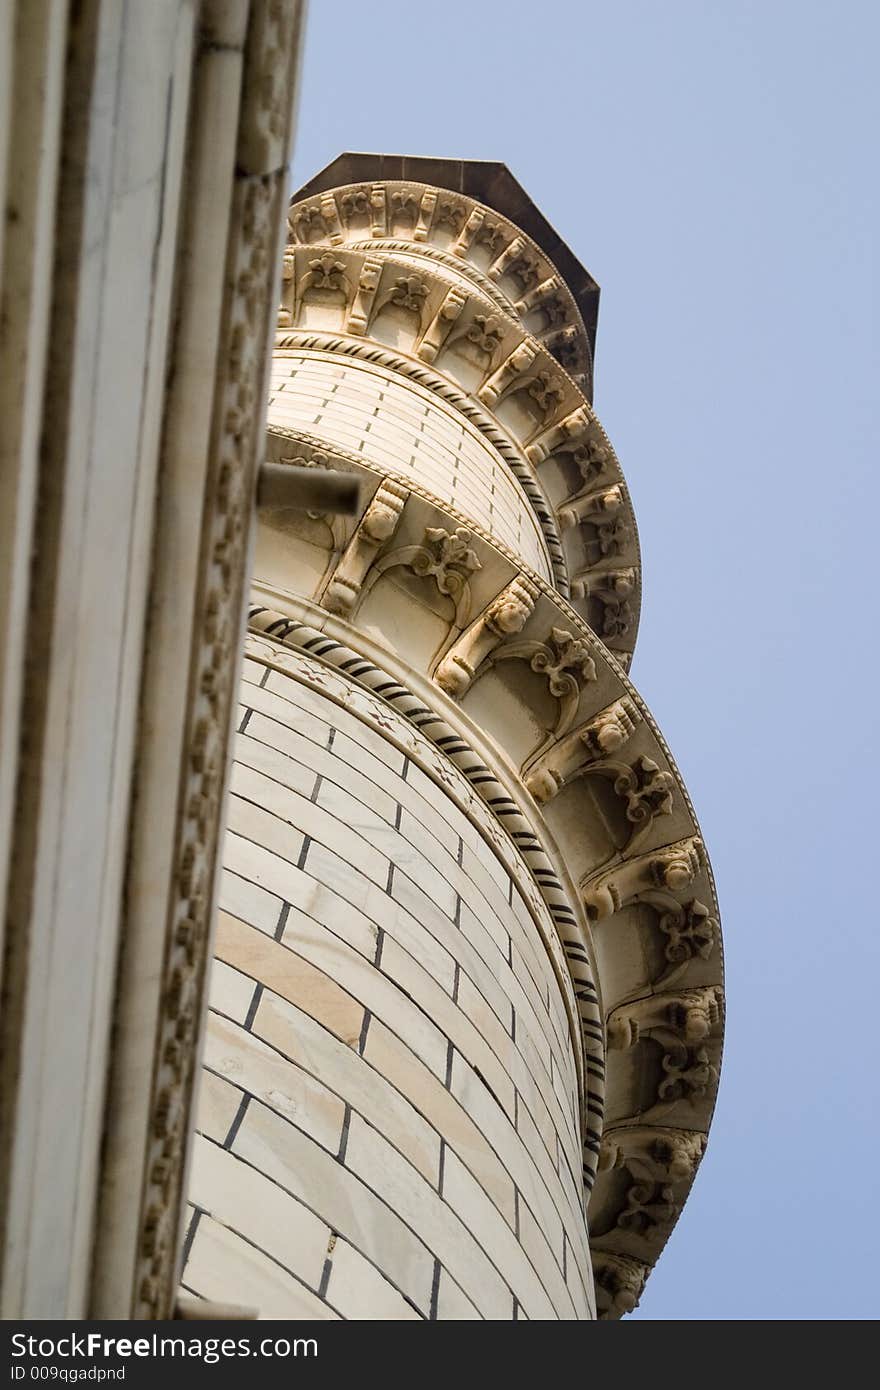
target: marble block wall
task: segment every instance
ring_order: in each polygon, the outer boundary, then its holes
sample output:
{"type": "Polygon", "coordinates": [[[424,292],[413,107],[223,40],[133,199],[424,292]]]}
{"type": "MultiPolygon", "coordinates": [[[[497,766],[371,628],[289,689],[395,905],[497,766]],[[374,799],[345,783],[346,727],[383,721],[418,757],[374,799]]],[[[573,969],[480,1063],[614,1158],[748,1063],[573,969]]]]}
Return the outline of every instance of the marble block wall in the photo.
{"type": "Polygon", "coordinates": [[[345,1318],[587,1318],[595,1315],[581,1183],[577,1077],[565,995],[506,860],[446,793],[441,778],[389,741],[389,733],[272,666],[247,660],[242,690],[220,893],[220,914],[192,1181],[183,1284],[189,1292],[256,1305],[263,1316],[345,1318]]]}

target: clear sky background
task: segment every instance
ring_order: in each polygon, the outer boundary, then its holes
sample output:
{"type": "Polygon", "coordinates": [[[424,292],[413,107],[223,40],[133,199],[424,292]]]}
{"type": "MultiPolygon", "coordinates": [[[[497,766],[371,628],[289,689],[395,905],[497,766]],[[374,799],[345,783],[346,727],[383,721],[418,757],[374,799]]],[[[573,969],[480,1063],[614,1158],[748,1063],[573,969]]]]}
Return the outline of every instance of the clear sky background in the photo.
{"type": "Polygon", "coordinates": [[[725,938],[728,1017],[722,1080],[709,1149],[686,1208],[634,1317],[646,1319],[866,1319],[878,1316],[878,1013],[880,1009],[880,770],[877,757],[878,348],[877,289],[880,4],[855,0],[580,0],[446,0],[440,5],[311,1],[294,172],[297,185],[346,149],[503,160],[601,285],[595,405],[620,457],[634,500],[644,558],[644,602],[633,677],[659,721],[693,797],[716,872],[725,938]]]}

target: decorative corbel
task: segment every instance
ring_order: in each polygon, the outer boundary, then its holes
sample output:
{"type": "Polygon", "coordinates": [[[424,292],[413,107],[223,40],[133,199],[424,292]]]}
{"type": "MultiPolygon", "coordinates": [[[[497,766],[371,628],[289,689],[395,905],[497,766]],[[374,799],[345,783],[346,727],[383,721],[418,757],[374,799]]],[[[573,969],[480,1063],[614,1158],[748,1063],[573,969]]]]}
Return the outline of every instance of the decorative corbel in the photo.
{"type": "Polygon", "coordinates": [[[558,524],[561,530],[569,529],[587,520],[599,522],[607,518],[615,516],[623,506],[623,494],[620,486],[615,484],[607,488],[583,492],[565,502],[557,511],[558,524]]]}
{"type": "Polygon", "coordinates": [[[414,275],[396,276],[391,288],[376,308],[376,314],[390,304],[415,314],[420,328],[424,311],[425,303],[429,293],[428,284],[418,276],[414,275]]]}
{"type": "Polygon", "coordinates": [[[487,355],[486,371],[491,371],[495,354],[503,339],[505,324],[500,316],[476,314],[465,326],[455,332],[447,341],[446,348],[450,349],[461,341],[465,341],[487,355]]]}
{"type": "Polygon", "coordinates": [[[416,350],[416,354],[422,361],[433,363],[451,331],[452,326],[459,317],[468,301],[467,291],[452,287],[444,298],[437,312],[426,328],[416,350]]]}
{"type": "Polygon", "coordinates": [[[605,641],[626,636],[635,621],[635,615],[629,600],[637,586],[637,573],[633,566],[617,570],[582,570],[571,580],[571,600],[595,599],[602,605],[601,626],[596,629],[605,641]]]}
{"type": "Polygon", "coordinates": [[[383,237],[387,236],[388,217],[386,188],[384,184],[378,183],[371,186],[370,194],[371,236],[376,237],[383,237]]]}
{"type": "Polygon", "coordinates": [[[363,336],[368,329],[377,290],[381,279],[383,264],[380,260],[366,259],[362,264],[357,287],[346,324],[346,331],[353,335],[363,336]]]}
{"type": "Polygon", "coordinates": [[[297,293],[297,297],[300,302],[309,290],[323,290],[341,292],[346,302],[351,298],[352,287],[345,273],[346,263],[337,259],[336,255],[330,251],[325,251],[319,256],[308,261],[308,269],[300,278],[297,293]]]}
{"type": "Polygon", "coordinates": [[[703,1132],[658,1126],[626,1125],[605,1131],[602,1137],[598,1163],[598,1172],[625,1169],[634,1177],[649,1181],[682,1184],[692,1182],[706,1147],[706,1136],[703,1132]]]}
{"type": "Polygon", "coordinates": [[[462,258],[467,257],[475,237],[481,227],[485,217],[485,213],[483,209],[476,207],[469,214],[457,239],[450,249],[455,256],[462,258]]]}
{"type": "Polygon", "coordinates": [[[340,221],[338,208],[333,193],[324,193],[320,199],[320,209],[331,244],[338,244],[344,240],[343,230],[340,221]]]}
{"type": "Polygon", "coordinates": [[[549,352],[555,355],[572,351],[577,349],[579,333],[577,327],[573,324],[568,324],[557,328],[551,328],[539,334],[540,340],[549,352]]]}
{"type": "Polygon", "coordinates": [[[525,342],[518,345],[496,370],[489,375],[477,391],[477,396],[481,403],[490,408],[494,407],[509,391],[519,377],[525,374],[534,362],[537,355],[537,350],[525,342]]]}
{"type": "Polygon", "coordinates": [[[505,239],[508,234],[503,224],[487,220],[485,216],[476,234],[475,240],[477,244],[487,246],[492,256],[497,258],[505,243],[505,239]]]}
{"type": "Polygon", "coordinates": [[[542,430],[525,448],[526,457],[533,466],[538,466],[552,454],[563,449],[573,450],[591,427],[591,420],[586,408],[580,407],[560,421],[542,430]]]}
{"type": "Polygon", "coordinates": [[[540,267],[540,262],[526,247],[507,268],[507,273],[517,279],[523,292],[527,291],[538,282],[540,267]]]}
{"type": "Polygon", "coordinates": [[[454,198],[448,197],[440,200],[435,213],[433,226],[437,228],[448,225],[456,236],[461,231],[466,219],[466,208],[454,198]]]}
{"type": "Polygon", "coordinates": [[[548,419],[563,403],[565,393],[559,378],[548,371],[542,370],[518,386],[517,391],[524,390],[540,411],[542,423],[548,419]]]}
{"type": "Polygon", "coordinates": [[[391,225],[402,219],[408,219],[415,228],[419,212],[419,204],[411,189],[405,188],[392,191],[391,196],[391,210],[390,221],[391,225]]]}
{"type": "Polygon", "coordinates": [[[424,192],[420,202],[418,217],[413,234],[413,240],[417,242],[423,242],[427,240],[429,233],[433,216],[437,201],[437,192],[431,188],[424,192]]]}
{"type": "Polygon", "coordinates": [[[405,546],[386,554],[372,571],[371,582],[393,567],[406,567],[420,578],[432,578],[439,592],[452,600],[455,609],[454,622],[460,628],[465,626],[469,617],[471,602],[469,576],[483,568],[472,546],[470,532],[461,526],[451,533],[442,528],[428,527],[425,531],[423,543],[405,546]]]}
{"type": "Polygon", "coordinates": [[[671,969],[661,979],[667,983],[678,976],[693,958],[710,959],[717,947],[720,937],[720,925],[708,907],[695,898],[681,903],[670,895],[647,893],[642,898],[658,912],[658,928],[665,938],[664,955],[671,969]]]}
{"type": "Polygon", "coordinates": [[[505,247],[488,268],[487,275],[492,281],[497,282],[503,278],[510,268],[526,250],[526,243],[522,237],[517,236],[505,247]]]}
{"type": "Polygon", "coordinates": [[[365,188],[361,187],[343,193],[341,199],[341,216],[346,225],[350,226],[355,218],[368,215],[370,208],[370,192],[365,188]]]}
{"type": "Polygon", "coordinates": [[[628,904],[641,899],[651,902],[650,894],[661,889],[675,895],[687,889],[707,863],[703,841],[694,835],[654,851],[629,858],[611,868],[583,882],[581,886],[583,900],[588,919],[593,923],[606,919],[628,904]]]}
{"type": "Polygon", "coordinates": [[[436,682],[451,696],[460,697],[469,689],[479,668],[489,655],[505,638],[520,632],[533,609],[538,596],[538,589],[526,576],[520,575],[503,591],[461,636],[440,662],[434,675],[436,682]]]}
{"type": "Polygon", "coordinates": [[[635,1045],[645,1036],[680,1043],[690,1046],[698,1045],[710,1036],[722,1019],[723,993],[719,985],[687,989],[672,993],[663,991],[622,1005],[612,1011],[606,1025],[608,1049],[625,1050],[635,1045]]]}
{"type": "Polygon", "coordinates": [[[288,218],[288,227],[296,239],[304,245],[310,245],[310,234],[313,228],[318,228],[319,235],[326,235],[327,229],[320,206],[316,204],[306,205],[301,204],[291,211],[288,218]]]}
{"type": "Polygon", "coordinates": [[[576,598],[597,598],[605,605],[615,610],[632,596],[637,586],[637,573],[634,567],[599,571],[587,570],[581,571],[572,578],[572,595],[576,598]]]}
{"type": "Polygon", "coordinates": [[[525,785],[534,798],[541,804],[549,802],[565,785],[586,772],[589,767],[604,760],[612,753],[618,751],[632,735],[641,720],[641,714],[629,697],[624,696],[542,751],[534,762],[523,770],[525,785]]]}
{"type": "Polygon", "coordinates": [[[615,1320],[632,1311],[638,1304],[650,1267],[629,1256],[593,1249],[591,1255],[598,1302],[597,1314],[600,1320],[615,1320]]]}
{"type": "Polygon", "coordinates": [[[409,495],[407,488],[389,479],[384,479],[360,521],[327,586],[322,602],[329,611],[347,617],[353,612],[367,575],[380,549],[393,534],[399,523],[403,507],[409,495]]]}
{"type": "Polygon", "coordinates": [[[562,281],[557,276],[551,276],[526,293],[514,303],[514,308],[519,314],[523,315],[535,309],[545,309],[547,301],[554,299],[562,289],[562,281]]]}
{"type": "Polygon", "coordinates": [[[660,1113],[679,1101],[686,1101],[693,1105],[704,1098],[717,1081],[717,1070],[706,1044],[720,1025],[723,1007],[723,994],[719,985],[685,991],[676,994],[662,993],[621,1006],[613,1011],[607,1022],[607,1044],[610,1050],[625,1050],[647,1040],[661,1048],[661,1078],[657,1088],[656,1100],[650,1108],[660,1107],[660,1113]]]}
{"type": "Polygon", "coordinates": [[[593,485],[612,469],[614,458],[610,445],[594,435],[584,442],[577,443],[571,451],[572,460],[577,466],[585,485],[593,485]]]}

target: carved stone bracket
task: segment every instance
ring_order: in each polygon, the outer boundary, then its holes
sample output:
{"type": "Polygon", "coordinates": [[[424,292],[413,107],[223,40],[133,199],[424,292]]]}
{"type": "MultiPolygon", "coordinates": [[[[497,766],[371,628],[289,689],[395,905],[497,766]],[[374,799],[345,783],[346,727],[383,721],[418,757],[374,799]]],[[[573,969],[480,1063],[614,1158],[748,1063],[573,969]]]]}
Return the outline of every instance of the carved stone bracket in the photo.
{"type": "Polygon", "coordinates": [[[382,184],[375,184],[371,186],[370,197],[371,231],[373,236],[380,237],[386,235],[388,226],[387,199],[386,187],[382,184]]]}
{"type": "Polygon", "coordinates": [[[625,1168],[635,1177],[645,1180],[676,1184],[692,1182],[706,1146],[706,1136],[702,1132],[657,1126],[627,1125],[606,1130],[601,1141],[598,1169],[602,1172],[625,1168]]]}
{"type": "Polygon", "coordinates": [[[464,633],[446,654],[435,672],[434,679],[450,696],[461,697],[470,686],[478,669],[494,649],[507,637],[520,631],[534,607],[538,594],[536,586],[525,576],[520,576],[511,583],[464,633]]]}
{"type": "Polygon", "coordinates": [[[702,840],[694,835],[658,850],[630,858],[592,878],[582,884],[582,895],[588,918],[594,922],[602,921],[627,905],[646,896],[651,890],[664,889],[673,894],[685,890],[707,863],[702,840]]]}
{"type": "MultiPolygon", "coordinates": [[[[545,803],[551,800],[561,788],[621,748],[634,732],[641,719],[639,711],[630,699],[624,696],[545,749],[523,773],[526,786],[538,802],[545,803]]],[[[619,765],[615,765],[615,775],[619,775],[619,765]]]]}
{"type": "Polygon", "coordinates": [[[638,586],[638,575],[634,566],[619,569],[598,571],[586,570],[575,575],[572,581],[572,592],[575,597],[598,599],[604,611],[601,636],[624,636],[635,618],[630,605],[638,586]]]}
{"type": "Polygon", "coordinates": [[[502,362],[495,372],[491,374],[477,392],[478,399],[489,408],[496,406],[518,380],[533,364],[537,355],[535,349],[527,343],[522,343],[502,362]]]}
{"type": "Polygon", "coordinates": [[[623,495],[619,484],[604,489],[586,491],[567,501],[557,512],[560,529],[569,529],[586,520],[604,520],[619,513],[623,505],[623,495]]]}
{"type": "Polygon", "coordinates": [[[598,1302],[597,1312],[600,1320],[615,1320],[632,1311],[638,1304],[650,1266],[630,1257],[599,1250],[593,1250],[592,1259],[598,1302]]]}
{"type": "Polygon", "coordinates": [[[609,1048],[621,1050],[636,1045],[644,1035],[664,1039],[668,1036],[674,1041],[690,1045],[703,1042],[720,1023],[722,1015],[722,993],[719,986],[705,986],[673,993],[661,992],[623,1005],[613,1011],[607,1022],[607,1040],[609,1048]]]}
{"type": "Polygon", "coordinates": [[[587,408],[578,408],[560,421],[540,431],[525,448],[526,457],[533,466],[538,466],[554,453],[574,450],[589,430],[591,422],[587,408]]]}
{"type": "Polygon", "coordinates": [[[452,288],[448,292],[434,317],[428,325],[416,349],[417,355],[421,360],[429,363],[433,362],[448,336],[454,323],[460,316],[467,302],[468,296],[463,290],[452,288]]]}
{"type": "Polygon", "coordinates": [[[329,611],[346,616],[353,612],[368,572],[382,546],[393,534],[399,522],[404,504],[409,494],[407,489],[387,478],[380,486],[358,525],[325,590],[323,604],[329,611]]]}
{"type": "MultiPolygon", "coordinates": [[[[563,289],[563,283],[558,276],[551,276],[541,282],[522,296],[514,305],[518,313],[525,314],[537,308],[544,310],[550,323],[556,323],[556,314],[547,306],[558,305],[560,293],[563,289]]],[[[563,317],[565,310],[561,310],[563,317]]]]}
{"type": "Polygon", "coordinates": [[[485,219],[485,212],[482,208],[474,207],[466,218],[462,229],[457,239],[451,248],[453,254],[463,259],[467,257],[475,238],[485,219]]]}
{"type": "Polygon", "coordinates": [[[723,1016],[723,997],[719,985],[671,993],[664,992],[623,1005],[611,1013],[606,1026],[608,1047],[612,1050],[624,1050],[649,1041],[659,1046],[661,1071],[653,1106],[660,1113],[677,1102],[686,1101],[693,1105],[703,1100],[717,1085],[717,1069],[706,1043],[718,1035],[723,1016]]]}
{"type": "Polygon", "coordinates": [[[359,336],[365,334],[368,329],[376,294],[382,274],[382,262],[374,259],[366,259],[362,266],[355,295],[351,306],[346,324],[346,331],[359,336]]]}
{"type": "Polygon", "coordinates": [[[421,277],[414,275],[402,275],[395,278],[390,289],[375,309],[376,316],[383,309],[390,305],[414,314],[421,329],[425,305],[429,292],[428,283],[421,277]]]}
{"type": "Polygon", "coordinates": [[[323,290],[340,292],[347,303],[352,293],[351,283],[345,273],[347,267],[346,262],[341,260],[331,252],[327,251],[308,260],[306,273],[300,276],[297,293],[298,299],[302,299],[308,291],[323,290]]]}

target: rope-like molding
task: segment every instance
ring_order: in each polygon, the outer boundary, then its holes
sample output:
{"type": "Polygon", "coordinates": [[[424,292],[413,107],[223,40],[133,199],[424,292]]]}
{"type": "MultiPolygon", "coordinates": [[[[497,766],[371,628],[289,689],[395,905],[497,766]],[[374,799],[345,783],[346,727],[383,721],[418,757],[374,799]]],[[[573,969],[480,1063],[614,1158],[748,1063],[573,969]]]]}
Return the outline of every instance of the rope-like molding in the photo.
{"type": "Polygon", "coordinates": [[[457,767],[504,829],[528,867],[555,926],[570,971],[580,1022],[585,1072],[583,1177],[587,1193],[593,1188],[598,1160],[604,1109],[604,1027],[590,961],[567,893],[550,859],[526,817],[494,775],[456,729],[419,697],[355,650],[311,626],[258,605],[249,609],[249,630],[317,658],[371,692],[404,717],[457,767]]]}
{"type": "Polygon", "coordinates": [[[298,348],[345,355],[378,365],[407,377],[449,403],[484,435],[504,460],[524,491],[538,519],[547,548],[557,588],[567,599],[570,594],[568,568],[555,516],[530,465],[518,448],[489,413],[475,402],[458,386],[413,359],[358,338],[343,337],[307,330],[286,329],[277,336],[276,350],[298,348]]]}

